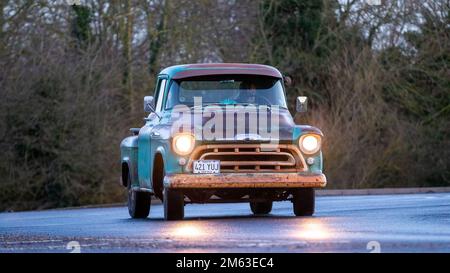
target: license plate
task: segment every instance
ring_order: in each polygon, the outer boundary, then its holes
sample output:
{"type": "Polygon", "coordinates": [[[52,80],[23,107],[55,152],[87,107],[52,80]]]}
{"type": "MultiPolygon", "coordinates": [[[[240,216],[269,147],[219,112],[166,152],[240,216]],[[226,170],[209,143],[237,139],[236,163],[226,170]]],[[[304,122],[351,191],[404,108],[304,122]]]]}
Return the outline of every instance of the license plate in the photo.
{"type": "Polygon", "coordinates": [[[193,168],[193,173],[196,174],[216,174],[220,173],[220,161],[218,160],[197,160],[199,161],[194,161],[193,168]]]}

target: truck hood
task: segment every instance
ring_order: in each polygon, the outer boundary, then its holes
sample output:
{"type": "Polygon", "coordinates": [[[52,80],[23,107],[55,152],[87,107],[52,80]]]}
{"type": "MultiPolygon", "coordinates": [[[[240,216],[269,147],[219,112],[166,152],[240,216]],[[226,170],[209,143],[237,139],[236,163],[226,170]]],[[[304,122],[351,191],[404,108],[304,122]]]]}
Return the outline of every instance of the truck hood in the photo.
{"type": "Polygon", "coordinates": [[[270,141],[291,142],[293,138],[293,131],[296,126],[291,115],[287,109],[271,109],[261,111],[257,109],[253,111],[238,112],[218,110],[218,111],[199,112],[195,113],[191,112],[187,112],[172,114],[166,119],[167,123],[171,128],[171,136],[178,132],[189,132],[194,134],[198,140],[207,141],[254,141],[263,142],[270,141]]]}

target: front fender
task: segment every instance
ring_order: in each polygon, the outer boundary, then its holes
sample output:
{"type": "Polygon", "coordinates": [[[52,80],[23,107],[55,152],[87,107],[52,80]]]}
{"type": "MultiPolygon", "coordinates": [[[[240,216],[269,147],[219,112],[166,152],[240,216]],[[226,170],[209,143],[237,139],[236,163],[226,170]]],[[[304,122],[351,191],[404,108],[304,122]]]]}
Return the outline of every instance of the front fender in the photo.
{"type": "MultiPolygon", "coordinates": [[[[180,173],[184,172],[182,167],[179,163],[179,159],[182,158],[176,154],[172,151],[171,146],[170,139],[165,139],[163,142],[162,140],[156,148],[155,146],[155,153],[153,159],[155,158],[158,153],[162,156],[165,170],[166,174],[180,173]]],[[[152,174],[153,172],[153,167],[152,169],[152,174]]]]}
{"type": "MultiPolygon", "coordinates": [[[[324,136],[321,130],[315,127],[307,125],[296,125],[293,130],[292,141],[293,139],[293,144],[298,145],[300,137],[305,134],[309,134],[308,133],[320,135],[323,140],[324,136]]],[[[315,173],[322,173],[323,169],[323,161],[322,150],[319,150],[318,152],[312,155],[308,155],[304,154],[302,155],[306,158],[311,157],[314,159],[314,164],[309,165],[308,168],[308,172],[315,173]]]]}
{"type": "Polygon", "coordinates": [[[299,141],[297,140],[303,135],[309,133],[320,135],[323,139],[324,136],[321,130],[316,127],[311,126],[307,125],[295,125],[293,131],[293,138],[291,138],[295,141],[299,141]]]}

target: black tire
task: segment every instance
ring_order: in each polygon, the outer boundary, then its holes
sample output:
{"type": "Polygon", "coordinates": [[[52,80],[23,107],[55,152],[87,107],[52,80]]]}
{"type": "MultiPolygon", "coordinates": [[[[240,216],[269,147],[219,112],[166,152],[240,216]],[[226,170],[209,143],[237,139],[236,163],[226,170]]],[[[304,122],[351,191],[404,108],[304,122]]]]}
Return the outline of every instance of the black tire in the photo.
{"type": "Polygon", "coordinates": [[[268,201],[264,202],[250,202],[250,207],[253,214],[267,214],[271,212],[273,203],[272,201],[268,201]]]}
{"type": "Polygon", "coordinates": [[[164,219],[167,220],[182,220],[184,217],[184,195],[181,191],[173,189],[165,188],[164,189],[164,196],[163,200],[164,206],[164,219]]]}
{"type": "Polygon", "coordinates": [[[133,218],[145,218],[149,215],[151,204],[151,194],[146,192],[143,192],[133,191],[131,187],[131,180],[129,176],[128,177],[127,185],[128,193],[128,207],[129,215],[133,218]]]}
{"type": "Polygon", "coordinates": [[[296,189],[293,193],[293,201],[292,199],[294,214],[297,216],[311,216],[314,214],[315,206],[315,192],[314,188],[303,188],[299,189],[296,189]]]}

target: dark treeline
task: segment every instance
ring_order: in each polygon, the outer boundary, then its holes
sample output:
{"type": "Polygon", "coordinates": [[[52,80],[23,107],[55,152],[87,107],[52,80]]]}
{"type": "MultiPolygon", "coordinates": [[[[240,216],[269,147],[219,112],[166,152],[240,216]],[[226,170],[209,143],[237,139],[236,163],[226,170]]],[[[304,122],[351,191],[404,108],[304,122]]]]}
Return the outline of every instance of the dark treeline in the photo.
{"type": "Polygon", "coordinates": [[[128,128],[142,126],[142,97],[153,92],[155,76],[162,67],[182,63],[213,62],[242,62],[271,64],[293,77],[296,86],[287,89],[291,110],[296,96],[307,95],[310,99],[309,113],[295,116],[298,123],[310,123],[321,128],[326,136],[324,144],[325,168],[330,188],[346,188],[450,185],[450,123],[450,4],[448,0],[382,0],[380,5],[370,5],[364,0],[323,1],[317,0],[197,0],[81,0],[79,5],[69,5],[79,1],[51,0],[0,0],[0,105],[0,210],[17,209],[34,209],[122,201],[123,193],[119,186],[119,143],[128,133],[128,128]]]}

